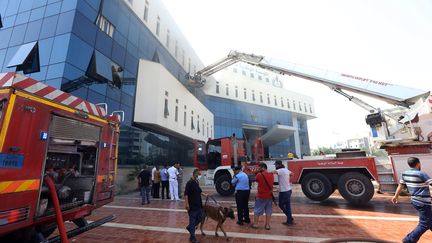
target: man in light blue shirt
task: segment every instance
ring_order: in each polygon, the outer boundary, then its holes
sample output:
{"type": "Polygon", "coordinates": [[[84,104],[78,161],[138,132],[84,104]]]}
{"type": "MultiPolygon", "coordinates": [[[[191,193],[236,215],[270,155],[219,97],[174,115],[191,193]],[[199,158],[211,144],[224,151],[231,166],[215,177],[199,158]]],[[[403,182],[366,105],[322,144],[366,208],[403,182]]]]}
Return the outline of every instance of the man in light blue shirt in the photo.
{"type": "Polygon", "coordinates": [[[234,168],[234,176],[231,182],[235,187],[236,192],[235,197],[237,206],[238,218],[237,224],[242,225],[243,225],[243,222],[248,224],[250,223],[248,203],[250,194],[250,188],[249,179],[247,175],[243,172],[241,166],[238,166],[234,168]]]}

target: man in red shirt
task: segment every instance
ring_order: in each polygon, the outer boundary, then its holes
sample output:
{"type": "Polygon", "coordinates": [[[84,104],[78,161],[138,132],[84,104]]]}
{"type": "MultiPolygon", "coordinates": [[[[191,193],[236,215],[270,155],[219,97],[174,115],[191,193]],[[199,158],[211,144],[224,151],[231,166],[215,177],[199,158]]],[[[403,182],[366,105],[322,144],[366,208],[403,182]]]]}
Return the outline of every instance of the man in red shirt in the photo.
{"type": "Polygon", "coordinates": [[[267,164],[263,163],[259,165],[261,170],[256,176],[256,181],[258,184],[254,212],[254,223],[250,226],[256,229],[259,220],[259,216],[263,215],[265,213],[266,217],[265,218],[265,229],[270,230],[270,222],[272,211],[272,200],[273,186],[274,178],[273,174],[267,171],[267,164]]]}

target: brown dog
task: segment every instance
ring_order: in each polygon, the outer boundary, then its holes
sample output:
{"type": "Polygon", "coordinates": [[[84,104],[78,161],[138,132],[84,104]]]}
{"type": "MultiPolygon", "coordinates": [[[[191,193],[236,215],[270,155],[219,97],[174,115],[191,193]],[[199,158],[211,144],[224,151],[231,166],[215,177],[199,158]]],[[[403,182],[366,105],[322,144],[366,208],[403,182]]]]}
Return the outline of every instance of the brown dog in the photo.
{"type": "Polygon", "coordinates": [[[217,232],[219,228],[220,228],[227,240],[229,240],[226,233],[223,229],[222,226],[226,219],[228,218],[235,219],[234,212],[232,208],[230,208],[219,206],[213,206],[205,204],[203,207],[203,215],[200,227],[201,233],[202,235],[206,235],[203,231],[203,226],[207,218],[211,218],[217,222],[217,224],[215,232],[215,236],[217,237],[219,236],[217,232]]]}

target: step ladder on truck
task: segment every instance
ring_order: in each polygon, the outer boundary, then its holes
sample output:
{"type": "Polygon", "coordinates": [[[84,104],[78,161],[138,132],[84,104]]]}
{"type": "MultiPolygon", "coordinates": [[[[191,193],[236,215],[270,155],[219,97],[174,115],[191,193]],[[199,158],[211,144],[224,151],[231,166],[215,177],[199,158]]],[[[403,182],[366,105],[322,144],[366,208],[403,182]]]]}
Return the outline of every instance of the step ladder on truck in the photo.
{"type": "Polygon", "coordinates": [[[90,223],[85,218],[94,210],[113,201],[114,193],[114,183],[117,167],[119,125],[124,116],[123,112],[117,111],[107,116],[107,104],[96,105],[15,72],[0,73],[0,242],[67,242],[69,238],[101,225],[114,219],[113,214],[90,223]],[[72,221],[77,226],[66,233],[64,221],[72,221]],[[48,238],[56,229],[60,232],[59,236],[48,238]]]}
{"type": "MultiPolygon", "coordinates": [[[[373,181],[379,184],[380,192],[394,192],[402,172],[408,168],[406,161],[408,157],[414,156],[425,162],[421,168],[427,173],[432,174],[432,156],[431,148],[432,144],[432,97],[430,92],[351,75],[323,70],[256,55],[235,51],[231,51],[228,56],[212,64],[193,74],[188,74],[189,85],[198,88],[205,86],[207,77],[237,62],[242,62],[283,75],[290,75],[322,84],[368,111],[365,122],[370,126],[375,146],[386,150],[388,154],[388,161],[383,163],[364,153],[341,152],[334,158],[325,157],[287,160],[288,169],[294,172],[291,182],[300,184],[305,195],[312,200],[321,201],[326,199],[337,189],[346,200],[354,204],[366,204],[374,195],[373,181]],[[399,107],[401,111],[397,114],[385,112],[346,92],[359,94],[371,97],[399,107]]],[[[255,153],[254,161],[245,161],[244,140],[233,137],[210,139],[206,142],[196,140],[200,147],[206,147],[205,151],[200,151],[203,155],[195,162],[195,166],[204,170],[211,169],[213,177],[207,176],[209,180],[213,180],[217,191],[222,195],[231,195],[235,190],[230,182],[233,175],[232,167],[242,163],[252,180],[257,169],[257,164],[264,162],[263,153],[255,153]]],[[[261,148],[260,141],[256,141],[255,147],[261,148]]]]}

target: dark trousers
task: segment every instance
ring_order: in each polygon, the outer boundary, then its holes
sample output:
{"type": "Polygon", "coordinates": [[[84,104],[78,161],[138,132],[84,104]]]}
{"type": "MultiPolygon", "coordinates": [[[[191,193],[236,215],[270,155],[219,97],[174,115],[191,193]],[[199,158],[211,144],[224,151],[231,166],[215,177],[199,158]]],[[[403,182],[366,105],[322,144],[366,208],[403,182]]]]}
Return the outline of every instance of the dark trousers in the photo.
{"type": "Polygon", "coordinates": [[[248,205],[250,193],[250,190],[237,190],[235,196],[237,206],[238,222],[243,222],[250,223],[249,210],[248,205]]]}
{"type": "Polygon", "coordinates": [[[290,205],[292,190],[290,190],[288,191],[279,193],[279,206],[287,218],[286,223],[291,224],[293,221],[292,213],[291,208],[291,203],[290,205]]]}
{"type": "Polygon", "coordinates": [[[164,196],[164,191],[166,191],[166,197],[168,200],[169,196],[169,181],[161,181],[162,185],[161,193],[162,199],[166,198],[164,196]]]}
{"type": "Polygon", "coordinates": [[[404,243],[413,243],[417,242],[420,238],[428,229],[432,229],[432,217],[431,206],[429,205],[423,205],[419,203],[413,202],[411,202],[415,209],[418,211],[419,215],[419,222],[415,229],[407,235],[403,240],[404,243]]]}
{"type": "Polygon", "coordinates": [[[202,209],[192,209],[188,211],[189,219],[189,225],[185,228],[189,231],[191,240],[196,239],[195,237],[195,233],[196,227],[202,220],[202,216],[203,214],[202,209]]]}
{"type": "Polygon", "coordinates": [[[149,203],[151,202],[149,201],[150,195],[150,185],[146,186],[142,186],[141,189],[142,204],[149,203]]]}
{"type": "Polygon", "coordinates": [[[160,190],[160,184],[158,181],[157,183],[153,183],[153,198],[159,198],[160,190]]]}

